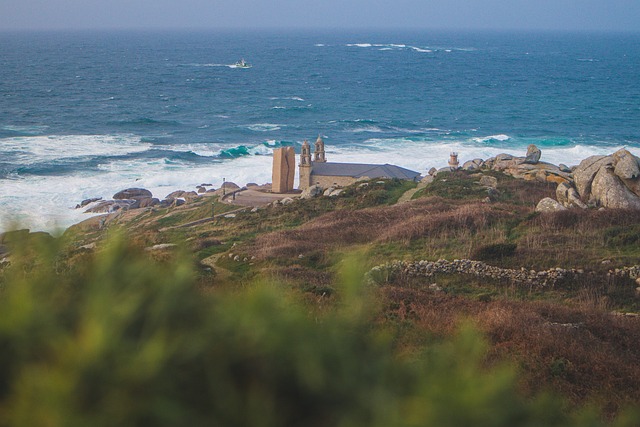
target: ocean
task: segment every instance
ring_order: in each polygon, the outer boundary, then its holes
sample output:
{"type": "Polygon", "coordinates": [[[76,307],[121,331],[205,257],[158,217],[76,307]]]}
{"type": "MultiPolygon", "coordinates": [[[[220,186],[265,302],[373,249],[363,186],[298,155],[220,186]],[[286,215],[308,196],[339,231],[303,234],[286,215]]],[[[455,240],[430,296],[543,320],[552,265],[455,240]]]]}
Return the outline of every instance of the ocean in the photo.
{"type": "Polygon", "coordinates": [[[640,156],[640,34],[453,32],[274,32],[0,32],[0,231],[19,226],[48,231],[59,230],[87,217],[76,205],[85,198],[108,197],[127,187],[145,187],[160,198],[177,189],[190,190],[203,183],[220,186],[223,181],[264,183],[271,181],[271,154],[274,147],[295,146],[297,153],[303,140],[324,137],[329,161],[397,164],[426,174],[428,168],[445,166],[450,152],[458,152],[461,161],[489,157],[504,152],[523,156],[529,143],[541,148],[543,161],[573,165],[593,154],[607,154],[623,147],[640,156]],[[246,69],[233,66],[243,57],[253,67],[246,69]]]}

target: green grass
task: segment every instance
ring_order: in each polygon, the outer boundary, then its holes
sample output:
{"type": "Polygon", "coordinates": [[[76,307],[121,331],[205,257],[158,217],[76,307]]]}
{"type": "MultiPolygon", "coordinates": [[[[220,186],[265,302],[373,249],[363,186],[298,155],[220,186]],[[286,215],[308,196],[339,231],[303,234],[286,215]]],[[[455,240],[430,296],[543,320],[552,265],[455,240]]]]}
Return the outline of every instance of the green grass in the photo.
{"type": "Polygon", "coordinates": [[[487,190],[478,184],[479,175],[476,173],[471,173],[464,171],[456,171],[454,172],[441,172],[436,175],[432,183],[427,186],[416,193],[413,198],[436,196],[454,200],[482,199],[488,196],[487,190]]]}
{"type": "MultiPolygon", "coordinates": [[[[60,272],[52,255],[61,249],[49,241],[32,257],[17,257],[12,268],[1,273],[3,291],[0,295],[0,340],[3,350],[0,354],[0,423],[17,427],[38,425],[69,426],[154,425],[159,427],[225,425],[274,427],[313,426],[439,426],[462,427],[472,425],[511,427],[542,425],[551,427],[600,426],[607,425],[589,410],[568,411],[558,398],[522,394],[515,367],[494,361],[486,364],[489,344],[477,331],[465,324],[448,338],[424,340],[425,334],[405,317],[396,316],[395,325],[405,330],[404,337],[413,332],[422,347],[407,358],[397,342],[389,332],[395,324],[375,326],[383,314],[375,309],[374,296],[358,284],[357,270],[347,268],[342,275],[346,281],[325,289],[309,289],[319,298],[325,299],[327,291],[337,294],[340,303],[323,310],[314,310],[286,287],[275,284],[252,284],[227,291],[200,293],[190,261],[179,258],[158,263],[120,241],[111,241],[106,248],[75,271],[60,272]]],[[[552,377],[564,377],[573,360],[559,354],[550,364],[552,377]]],[[[633,416],[627,426],[638,420],[633,416]]]]}

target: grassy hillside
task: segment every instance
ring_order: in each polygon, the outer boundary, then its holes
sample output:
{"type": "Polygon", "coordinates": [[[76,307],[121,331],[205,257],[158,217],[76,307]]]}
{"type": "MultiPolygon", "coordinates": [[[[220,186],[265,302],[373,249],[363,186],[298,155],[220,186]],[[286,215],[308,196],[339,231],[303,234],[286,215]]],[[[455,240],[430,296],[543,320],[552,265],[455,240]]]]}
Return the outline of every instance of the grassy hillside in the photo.
{"type": "MultiPolygon", "coordinates": [[[[125,271],[116,282],[137,282],[139,269],[152,275],[143,292],[155,292],[160,283],[186,281],[190,284],[179,291],[197,301],[222,298],[230,308],[221,318],[203,321],[193,334],[208,334],[208,322],[223,322],[232,334],[240,327],[266,334],[270,340],[244,346],[241,340],[231,345],[232,353],[221,355],[228,364],[265,345],[269,352],[258,371],[230,380],[234,388],[259,374],[260,402],[274,384],[261,382],[293,376],[305,387],[318,387],[302,405],[317,415],[317,425],[361,425],[430,425],[465,425],[462,420],[429,417],[462,410],[482,425],[481,407],[497,419],[484,425],[572,425],[561,408],[542,410],[554,419],[542,421],[533,398],[551,390],[576,412],[592,403],[609,420],[640,401],[640,319],[630,314],[640,312],[635,280],[608,272],[640,263],[640,213],[633,211],[568,211],[550,214],[533,213],[538,200],[555,194],[555,185],[517,180],[495,172],[486,175],[498,185],[488,189],[480,173],[440,173],[432,183],[416,192],[410,202],[396,204],[401,195],[415,187],[415,183],[376,180],[350,187],[338,196],[295,201],[288,205],[236,212],[235,216],[185,227],[180,225],[210,217],[212,203],[217,214],[234,208],[208,197],[180,207],[131,211],[105,221],[93,220],[71,228],[52,248],[32,237],[28,249],[44,244],[53,260],[43,264],[31,250],[11,258],[29,260],[21,270],[38,271],[42,265],[64,278],[70,296],[80,292],[93,280],[113,274],[110,269],[125,271]],[[466,258],[511,270],[573,269],[578,273],[552,286],[523,286],[505,279],[495,280],[462,273],[439,273],[430,277],[393,277],[354,293],[366,270],[394,260],[410,261],[466,258]],[[347,384],[328,384],[329,366],[354,367],[352,358],[375,367],[375,375],[357,370],[347,384]],[[107,249],[114,235],[123,236],[137,264],[125,267],[130,260],[107,249]],[[450,370],[441,378],[434,373],[410,371],[438,356],[450,370]],[[415,380],[410,387],[400,387],[389,379],[396,368],[415,380]],[[270,282],[268,303],[252,297],[257,282],[270,282]],[[295,372],[268,369],[270,357],[288,360],[295,372]],[[365,400],[390,402],[381,415],[374,408],[358,406],[365,400]],[[459,333],[462,324],[481,334],[467,343],[459,333]],[[427,384],[434,382],[454,406],[448,407],[427,384]],[[505,399],[513,399],[517,414],[502,414],[505,399]],[[349,405],[327,402],[324,393],[335,393],[349,405]],[[411,419],[386,419],[386,415],[403,413],[408,406],[411,419]],[[368,351],[377,356],[382,341],[385,355],[369,361],[368,351]],[[315,338],[287,348],[305,334],[315,338]],[[478,350],[454,350],[456,345],[470,345],[478,350]],[[301,323],[300,330],[292,330],[288,322],[301,323]],[[297,378],[296,365],[306,373],[297,378]],[[360,408],[352,415],[346,407],[360,408]]],[[[67,296],[57,296],[66,306],[52,322],[63,322],[66,333],[74,334],[69,346],[77,345],[77,325],[92,321],[74,313],[67,324],[63,312],[78,310],[67,296]]],[[[291,406],[292,393],[279,391],[282,400],[266,399],[271,407],[291,406]]],[[[274,425],[300,424],[301,414],[286,412],[286,420],[272,420],[274,425]]],[[[16,278],[3,272],[3,290],[16,278]]],[[[234,409],[263,404],[242,401],[234,409]]],[[[244,387],[233,396],[251,397],[244,387]]],[[[150,314],[160,323],[165,312],[150,314]]],[[[204,345],[208,355],[218,354],[204,345]]],[[[257,406],[256,415],[268,410],[257,406]]]]}

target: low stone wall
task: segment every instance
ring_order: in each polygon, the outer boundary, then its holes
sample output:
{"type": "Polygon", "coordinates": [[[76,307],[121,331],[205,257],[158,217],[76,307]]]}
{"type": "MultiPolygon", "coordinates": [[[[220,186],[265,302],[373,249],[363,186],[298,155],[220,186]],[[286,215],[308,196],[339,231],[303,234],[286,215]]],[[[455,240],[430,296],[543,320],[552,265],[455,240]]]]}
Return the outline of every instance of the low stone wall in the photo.
{"type": "MultiPolygon", "coordinates": [[[[564,280],[569,279],[574,279],[579,276],[592,273],[586,273],[581,269],[573,269],[553,268],[541,271],[529,270],[524,268],[516,269],[507,269],[489,265],[483,262],[466,259],[456,259],[452,261],[441,259],[437,261],[428,261],[424,260],[411,262],[403,261],[394,261],[374,267],[366,275],[367,283],[380,285],[408,278],[424,277],[429,278],[437,274],[468,274],[478,277],[508,282],[513,284],[535,288],[553,287],[564,280]]],[[[607,276],[611,278],[634,279],[640,286],[640,265],[627,267],[617,268],[608,271],[607,276]]]]}
{"type": "Polygon", "coordinates": [[[479,277],[506,281],[518,285],[533,287],[552,287],[564,279],[572,278],[581,273],[579,270],[571,269],[554,268],[542,271],[528,270],[524,268],[518,269],[506,269],[489,265],[483,262],[464,259],[458,259],[451,261],[441,259],[435,262],[423,260],[413,262],[395,261],[374,267],[366,275],[367,281],[372,284],[382,284],[403,278],[420,277],[431,277],[437,274],[468,274],[479,277]]]}

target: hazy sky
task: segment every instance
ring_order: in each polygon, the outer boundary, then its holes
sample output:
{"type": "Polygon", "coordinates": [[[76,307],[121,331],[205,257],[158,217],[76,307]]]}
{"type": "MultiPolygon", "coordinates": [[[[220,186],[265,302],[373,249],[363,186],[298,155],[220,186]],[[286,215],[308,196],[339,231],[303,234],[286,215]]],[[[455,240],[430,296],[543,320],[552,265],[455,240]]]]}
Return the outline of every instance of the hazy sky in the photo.
{"type": "Polygon", "coordinates": [[[0,0],[0,29],[136,29],[177,28],[194,29],[255,28],[349,28],[496,29],[557,30],[640,31],[640,0],[312,0],[41,0],[0,0]]]}

